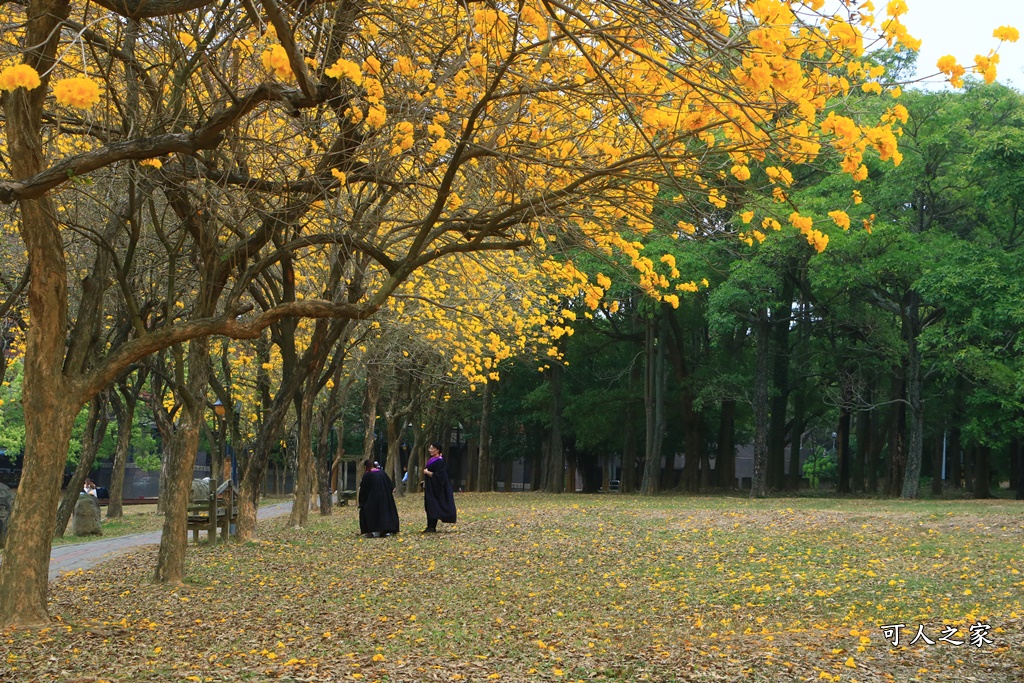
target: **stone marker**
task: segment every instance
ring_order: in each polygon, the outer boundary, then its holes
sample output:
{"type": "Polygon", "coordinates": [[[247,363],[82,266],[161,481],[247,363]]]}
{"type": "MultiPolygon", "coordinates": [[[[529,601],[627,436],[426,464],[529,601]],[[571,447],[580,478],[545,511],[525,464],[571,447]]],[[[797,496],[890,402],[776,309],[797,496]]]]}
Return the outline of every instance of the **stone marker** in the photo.
{"type": "Polygon", "coordinates": [[[0,546],[2,548],[6,540],[10,516],[13,509],[15,494],[11,489],[4,484],[0,483],[0,546]]]}
{"type": "Polygon", "coordinates": [[[96,535],[102,535],[100,506],[97,499],[92,495],[81,493],[74,509],[73,520],[73,534],[77,536],[96,535]]]}
{"type": "Polygon", "coordinates": [[[192,479],[192,485],[189,503],[196,504],[209,501],[210,482],[208,477],[201,479],[192,479]]]}

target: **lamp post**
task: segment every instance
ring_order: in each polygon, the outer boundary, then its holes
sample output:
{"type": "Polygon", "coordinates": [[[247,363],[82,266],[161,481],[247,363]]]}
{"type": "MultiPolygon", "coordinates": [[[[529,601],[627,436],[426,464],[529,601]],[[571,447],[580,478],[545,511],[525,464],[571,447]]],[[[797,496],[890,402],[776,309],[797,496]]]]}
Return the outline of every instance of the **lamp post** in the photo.
{"type": "Polygon", "coordinates": [[[208,542],[212,545],[216,545],[217,541],[217,494],[219,486],[219,474],[224,462],[225,448],[225,422],[226,408],[219,398],[213,405],[213,410],[218,420],[219,443],[216,450],[217,458],[211,458],[210,493],[210,528],[208,534],[208,542]]]}

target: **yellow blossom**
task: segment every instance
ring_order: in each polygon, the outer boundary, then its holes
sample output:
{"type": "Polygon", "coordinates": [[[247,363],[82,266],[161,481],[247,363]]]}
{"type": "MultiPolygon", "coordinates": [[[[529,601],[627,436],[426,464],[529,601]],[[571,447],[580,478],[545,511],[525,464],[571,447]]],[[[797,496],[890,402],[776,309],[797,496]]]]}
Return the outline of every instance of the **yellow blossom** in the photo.
{"type": "Polygon", "coordinates": [[[850,229],[850,218],[846,213],[840,210],[835,210],[828,213],[829,217],[835,222],[835,224],[845,230],[850,229]]]}
{"type": "Polygon", "coordinates": [[[337,79],[346,79],[351,81],[356,85],[361,85],[363,78],[361,70],[358,64],[346,59],[338,59],[333,66],[325,70],[325,75],[337,79]]]}
{"type": "Polygon", "coordinates": [[[19,64],[6,68],[0,71],[0,90],[12,91],[18,87],[22,87],[31,90],[39,86],[41,83],[40,77],[33,67],[26,64],[19,64]]]}
{"type": "Polygon", "coordinates": [[[294,76],[287,53],[281,44],[275,44],[266,49],[262,56],[262,61],[265,68],[270,71],[283,80],[293,80],[294,76]]]}
{"type": "Polygon", "coordinates": [[[994,30],[993,35],[996,38],[1000,40],[1013,43],[1019,39],[1019,30],[1010,26],[1001,26],[994,30]]]}
{"type": "Polygon", "coordinates": [[[63,105],[84,109],[90,108],[100,100],[100,89],[98,83],[87,77],[74,77],[60,80],[54,85],[53,92],[57,102],[63,105]]]}
{"type": "Polygon", "coordinates": [[[751,176],[748,166],[736,164],[732,167],[731,172],[738,180],[743,181],[748,180],[751,176]]]}
{"type": "Polygon", "coordinates": [[[377,104],[370,107],[366,115],[366,125],[371,129],[380,128],[386,121],[386,109],[381,105],[377,104]]]}

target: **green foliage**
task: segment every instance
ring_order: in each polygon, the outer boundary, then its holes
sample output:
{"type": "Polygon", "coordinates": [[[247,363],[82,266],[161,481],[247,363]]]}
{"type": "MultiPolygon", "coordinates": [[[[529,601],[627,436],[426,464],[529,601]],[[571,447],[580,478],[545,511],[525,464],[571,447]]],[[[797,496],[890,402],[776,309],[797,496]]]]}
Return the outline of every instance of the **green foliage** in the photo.
{"type": "Polygon", "coordinates": [[[25,438],[25,428],[23,411],[21,405],[21,398],[23,378],[23,364],[19,361],[11,364],[8,368],[5,379],[0,389],[0,439],[0,449],[4,450],[7,455],[7,459],[13,464],[14,458],[24,450],[25,438]]]}
{"type": "Polygon", "coordinates": [[[835,451],[825,451],[824,447],[817,446],[803,464],[803,475],[810,483],[811,489],[817,489],[822,479],[834,480],[838,472],[838,465],[835,451]]]}

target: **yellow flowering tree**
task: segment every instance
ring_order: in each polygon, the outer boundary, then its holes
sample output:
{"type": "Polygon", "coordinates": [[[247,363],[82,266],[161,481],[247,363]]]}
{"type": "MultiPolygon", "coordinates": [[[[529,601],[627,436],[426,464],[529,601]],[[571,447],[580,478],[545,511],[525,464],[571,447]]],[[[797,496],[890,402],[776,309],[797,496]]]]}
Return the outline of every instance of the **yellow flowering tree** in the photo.
{"type": "MultiPolygon", "coordinates": [[[[274,324],[287,335],[296,318],[359,320],[375,314],[415,274],[434,262],[552,242],[625,255],[641,273],[647,264],[634,236],[655,231],[650,210],[666,177],[682,197],[702,196],[715,205],[729,200],[716,181],[730,170],[737,183],[761,163],[782,167],[814,160],[823,145],[842,151],[845,172],[861,173],[857,154],[872,153],[895,160],[894,121],[825,123],[835,97],[857,87],[885,89],[883,74],[857,68],[870,34],[882,41],[910,43],[895,2],[888,12],[821,15],[822,2],[689,0],[670,7],[648,2],[525,2],[512,6],[459,5],[440,0],[282,5],[264,0],[236,13],[210,12],[204,0],[103,0],[107,14],[80,0],[30,0],[2,6],[0,56],[7,166],[0,182],[0,202],[14,206],[31,273],[25,383],[28,462],[0,578],[0,624],[37,623],[46,619],[46,567],[52,518],[73,417],[80,407],[137,361],[163,348],[174,348],[183,412],[170,455],[172,477],[157,580],[181,582],[184,569],[184,482],[190,477],[209,386],[209,335],[254,339],[274,324]],[[112,271],[97,283],[100,303],[123,306],[132,322],[129,334],[99,349],[64,333],[72,301],[63,231],[99,219],[112,226],[113,240],[84,229],[94,249],[111,254],[112,271]],[[319,283],[307,299],[294,292],[294,264],[315,256],[338,264],[338,281],[319,283]],[[133,285],[142,281],[156,299],[147,302],[133,285]],[[159,278],[146,262],[158,258],[159,278]],[[81,224],[65,216],[78,210],[81,224]]],[[[569,261],[530,251],[540,267],[576,276],[569,261]]],[[[598,283],[576,281],[595,305],[605,289],[598,283]]],[[[653,296],[672,296],[648,282],[653,296]]]]}

